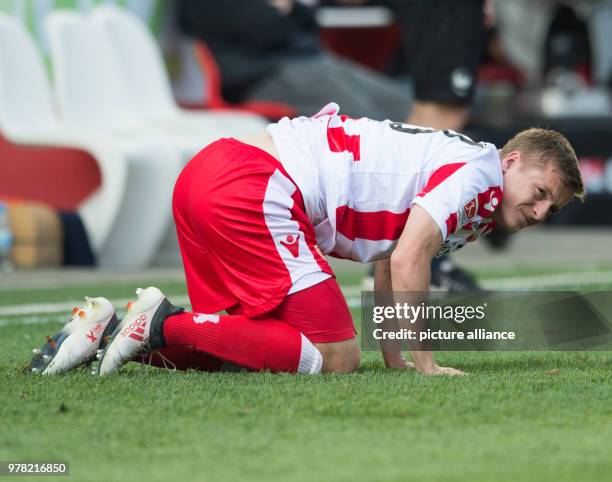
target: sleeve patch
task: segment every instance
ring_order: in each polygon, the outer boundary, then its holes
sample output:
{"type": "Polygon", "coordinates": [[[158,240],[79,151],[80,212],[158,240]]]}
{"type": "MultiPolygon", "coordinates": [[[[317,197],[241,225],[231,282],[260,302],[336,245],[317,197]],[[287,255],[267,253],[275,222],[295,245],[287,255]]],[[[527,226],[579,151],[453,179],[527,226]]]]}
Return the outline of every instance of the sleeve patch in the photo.
{"type": "Polygon", "coordinates": [[[483,218],[489,218],[493,213],[501,204],[503,193],[499,186],[491,186],[485,191],[478,194],[477,201],[477,213],[483,218]]]}

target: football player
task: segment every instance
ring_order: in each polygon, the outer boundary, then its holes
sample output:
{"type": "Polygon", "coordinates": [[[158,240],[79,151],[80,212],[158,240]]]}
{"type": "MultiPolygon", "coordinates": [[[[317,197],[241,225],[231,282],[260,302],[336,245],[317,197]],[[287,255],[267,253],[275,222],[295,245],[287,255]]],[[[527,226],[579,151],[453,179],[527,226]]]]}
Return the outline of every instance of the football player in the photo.
{"type": "MultiPolygon", "coordinates": [[[[98,347],[99,362],[96,372],[105,376],[140,356],[153,364],[168,361],[179,368],[218,369],[225,361],[252,370],[309,373],[329,372],[346,373],[358,369],[360,354],[351,314],[325,255],[362,262],[378,261],[376,291],[426,293],[429,288],[431,259],[451,252],[489,232],[495,223],[512,232],[540,223],[575,197],[583,197],[583,186],[574,149],[559,132],[535,128],[520,132],[500,149],[449,130],[439,131],[396,122],[349,118],[338,114],[339,107],[331,102],[313,117],[285,118],[269,126],[266,133],[248,140],[221,139],[206,147],[191,160],[177,180],[174,192],[173,211],[193,313],[173,306],[159,289],[152,287],[137,291],[138,296],[109,339],[101,335],[115,319],[104,298],[94,298],[84,310],[76,310],[71,321],[36,354],[32,365],[36,372],[59,373],[82,363],[98,347]]],[[[385,364],[392,368],[413,368],[424,374],[462,374],[458,369],[438,366],[430,351],[411,350],[412,362],[405,361],[399,349],[383,349],[385,364]]]]}

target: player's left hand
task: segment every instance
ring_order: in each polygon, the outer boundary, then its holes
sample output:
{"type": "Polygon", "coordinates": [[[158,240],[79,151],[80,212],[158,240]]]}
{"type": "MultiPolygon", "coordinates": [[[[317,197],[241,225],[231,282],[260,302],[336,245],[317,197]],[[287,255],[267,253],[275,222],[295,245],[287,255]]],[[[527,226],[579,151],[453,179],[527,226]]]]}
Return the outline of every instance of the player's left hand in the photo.
{"type": "Polygon", "coordinates": [[[420,371],[422,374],[427,375],[440,376],[438,375],[460,376],[464,376],[468,374],[460,370],[450,367],[441,367],[435,364],[433,368],[426,371],[420,371]]]}
{"type": "Polygon", "coordinates": [[[388,352],[384,352],[383,357],[387,368],[398,369],[414,369],[415,367],[414,363],[408,361],[400,354],[392,354],[388,352]]]}

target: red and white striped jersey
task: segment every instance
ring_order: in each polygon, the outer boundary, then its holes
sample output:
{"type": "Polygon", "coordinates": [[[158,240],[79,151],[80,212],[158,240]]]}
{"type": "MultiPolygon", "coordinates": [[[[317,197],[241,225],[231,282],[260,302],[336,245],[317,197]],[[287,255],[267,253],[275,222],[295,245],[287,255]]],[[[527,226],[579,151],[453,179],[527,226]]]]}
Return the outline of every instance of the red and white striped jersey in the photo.
{"type": "Polygon", "coordinates": [[[492,213],[502,203],[503,181],[500,158],[496,146],[486,143],[478,143],[453,131],[438,131],[396,122],[349,118],[338,114],[339,106],[331,102],[313,117],[284,118],[268,127],[279,153],[282,164],[301,190],[307,214],[314,226],[318,245],[324,254],[364,262],[388,257],[397,243],[413,205],[417,204],[427,211],[439,226],[443,240],[438,256],[451,252],[491,230],[493,226],[492,213]]]}

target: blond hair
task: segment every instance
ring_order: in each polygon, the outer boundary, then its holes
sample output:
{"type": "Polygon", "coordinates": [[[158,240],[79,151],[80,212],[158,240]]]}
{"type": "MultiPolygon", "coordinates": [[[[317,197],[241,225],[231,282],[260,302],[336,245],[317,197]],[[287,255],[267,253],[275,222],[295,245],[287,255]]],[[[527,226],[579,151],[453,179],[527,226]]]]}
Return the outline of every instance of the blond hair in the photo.
{"type": "Polygon", "coordinates": [[[532,128],[519,132],[504,145],[501,150],[502,158],[516,150],[522,153],[527,161],[534,161],[544,165],[552,161],[555,167],[560,171],[563,183],[569,187],[577,198],[584,200],[585,194],[583,182],[578,165],[578,161],[574,150],[567,138],[557,131],[540,128],[532,128]]]}

